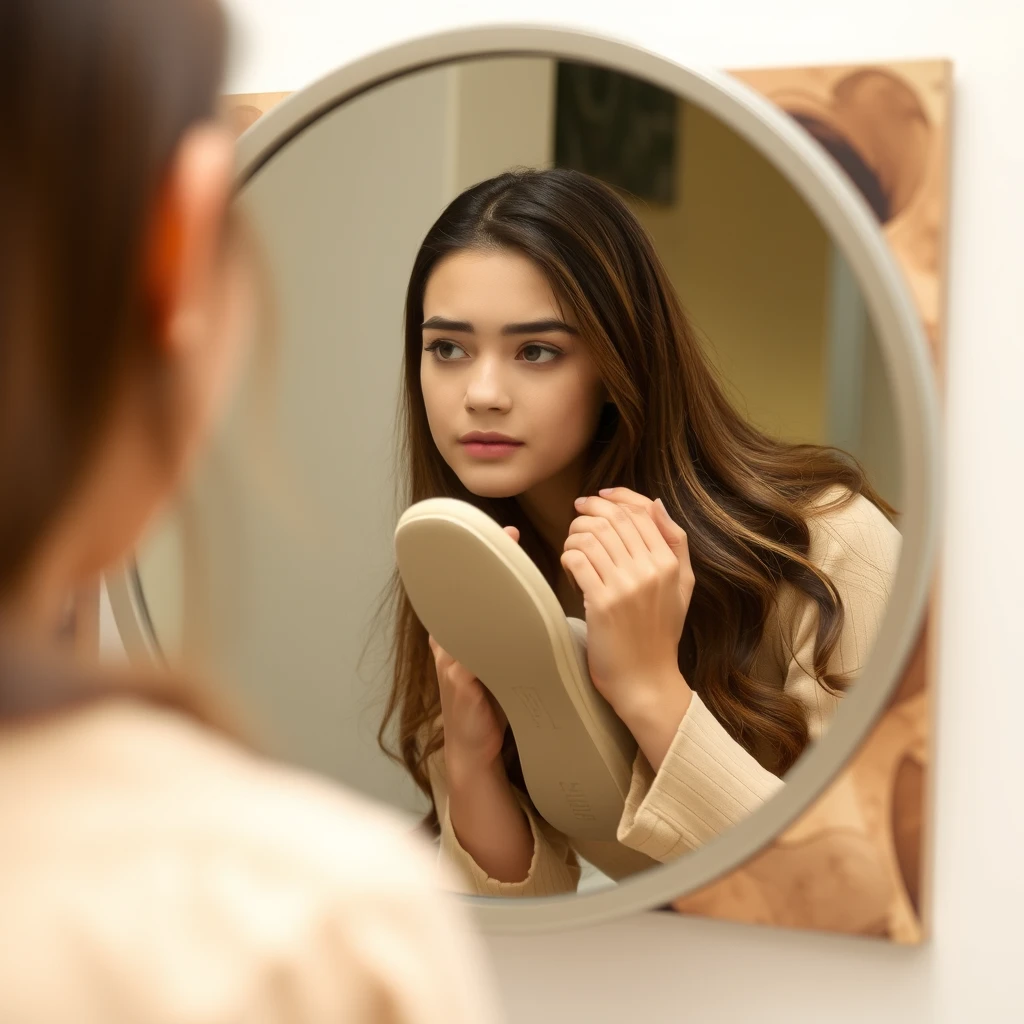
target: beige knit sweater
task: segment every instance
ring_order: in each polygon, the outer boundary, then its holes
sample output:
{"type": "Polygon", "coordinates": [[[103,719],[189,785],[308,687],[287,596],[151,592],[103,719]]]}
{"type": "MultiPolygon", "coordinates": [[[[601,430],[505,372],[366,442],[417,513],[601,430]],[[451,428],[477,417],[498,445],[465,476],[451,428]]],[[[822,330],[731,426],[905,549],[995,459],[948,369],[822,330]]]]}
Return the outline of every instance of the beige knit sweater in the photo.
{"type": "MultiPolygon", "coordinates": [[[[695,693],[662,765],[656,774],[642,753],[636,756],[631,786],[617,833],[620,859],[633,859],[633,870],[651,862],[667,862],[709,841],[749,815],[785,785],[731,737],[695,693]]],[[[859,496],[843,508],[824,512],[810,520],[810,559],[829,576],[841,596],[845,615],[842,634],[829,671],[853,677],[863,668],[884,615],[900,549],[900,534],[868,500],[859,496]]],[[[441,855],[457,869],[465,893],[490,896],[535,897],[575,891],[580,875],[577,851],[608,871],[590,851],[543,822],[522,797],[534,839],[534,854],[527,878],[514,884],[492,880],[460,845],[449,816],[442,750],[431,762],[431,777],[441,825],[441,855]]],[[[804,707],[812,740],[821,737],[835,714],[838,699],[822,687],[811,672],[817,624],[817,605],[787,584],[781,590],[753,671],[797,698],[804,707]]],[[[619,876],[630,873],[628,865],[619,876]]]]}

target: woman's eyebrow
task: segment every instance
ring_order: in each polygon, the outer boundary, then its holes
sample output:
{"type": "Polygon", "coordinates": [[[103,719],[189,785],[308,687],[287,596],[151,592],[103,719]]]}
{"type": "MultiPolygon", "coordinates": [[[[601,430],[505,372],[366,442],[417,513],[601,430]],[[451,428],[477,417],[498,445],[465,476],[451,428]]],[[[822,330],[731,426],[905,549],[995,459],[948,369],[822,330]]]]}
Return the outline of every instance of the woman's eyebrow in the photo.
{"type": "Polygon", "coordinates": [[[575,328],[563,321],[556,318],[550,318],[529,322],[509,324],[502,328],[502,335],[540,334],[545,333],[563,333],[574,335],[578,333],[575,328]]]}
{"type": "MultiPolygon", "coordinates": [[[[563,333],[574,335],[578,333],[575,328],[563,321],[556,318],[550,318],[527,322],[507,324],[503,327],[501,333],[506,336],[551,333],[563,333]]],[[[422,325],[422,330],[443,330],[462,333],[474,333],[474,327],[470,322],[453,320],[438,316],[427,319],[422,325]]]]}
{"type": "Polygon", "coordinates": [[[426,330],[433,329],[465,333],[473,333],[474,329],[471,323],[464,321],[457,321],[438,316],[427,319],[422,325],[422,329],[426,330]]]}

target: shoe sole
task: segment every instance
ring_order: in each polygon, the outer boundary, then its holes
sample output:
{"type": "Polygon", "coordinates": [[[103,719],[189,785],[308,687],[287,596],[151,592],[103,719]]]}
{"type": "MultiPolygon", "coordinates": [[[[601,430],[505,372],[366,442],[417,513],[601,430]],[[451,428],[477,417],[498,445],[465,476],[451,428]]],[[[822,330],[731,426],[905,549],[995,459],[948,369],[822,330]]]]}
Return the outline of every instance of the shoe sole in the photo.
{"type": "Polygon", "coordinates": [[[572,630],[552,589],[527,554],[486,514],[466,502],[438,497],[415,504],[402,515],[394,535],[398,567],[407,595],[422,624],[443,649],[481,680],[506,714],[518,749],[527,790],[541,816],[569,837],[614,842],[630,784],[636,741],[594,687],[587,668],[584,638],[572,630]]]}

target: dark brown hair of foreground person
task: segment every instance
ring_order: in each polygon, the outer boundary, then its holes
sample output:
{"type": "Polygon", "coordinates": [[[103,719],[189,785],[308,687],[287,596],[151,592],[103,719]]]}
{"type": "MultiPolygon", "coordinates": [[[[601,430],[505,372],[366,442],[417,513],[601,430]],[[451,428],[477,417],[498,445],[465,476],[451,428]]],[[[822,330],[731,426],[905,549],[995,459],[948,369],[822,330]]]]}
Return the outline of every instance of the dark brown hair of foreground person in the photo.
{"type": "MultiPolygon", "coordinates": [[[[612,189],[579,172],[559,169],[507,173],[472,187],[452,202],[429,232],[415,260],[406,300],[402,463],[408,474],[402,507],[430,497],[449,496],[473,503],[502,524],[519,527],[522,545],[552,583],[559,569],[559,552],[549,551],[514,499],[486,500],[470,494],[443,460],[431,437],[420,383],[424,291],[434,267],[449,254],[472,249],[508,249],[525,255],[544,273],[557,297],[573,313],[611,399],[590,449],[581,494],[595,494],[600,487],[623,486],[664,502],[671,517],[685,528],[696,583],[680,648],[680,666],[686,679],[729,733],[749,751],[755,746],[775,752],[769,769],[782,775],[809,743],[806,720],[797,699],[755,678],[750,671],[777,590],[786,581],[818,605],[819,619],[813,670],[821,685],[838,691],[845,683],[826,671],[841,634],[845,614],[834,585],[808,559],[808,518],[826,490],[839,484],[850,493],[832,509],[862,493],[889,517],[894,513],[869,484],[855,460],[837,449],[775,440],[749,423],[733,407],[644,229],[612,189]]],[[[381,746],[405,766],[424,793],[431,796],[425,759],[441,746],[439,692],[427,636],[395,576],[388,594],[396,623],[393,684],[380,733],[381,746]],[[388,732],[397,724],[397,750],[391,751],[388,732]]],[[[504,751],[511,778],[522,781],[511,735],[504,751]]]]}
{"type": "MultiPolygon", "coordinates": [[[[37,554],[90,468],[104,435],[117,391],[131,375],[147,385],[155,453],[175,427],[175,410],[162,385],[160,361],[144,296],[143,251],[165,171],[187,129],[214,116],[225,59],[226,27],[220,7],[212,0],[1,0],[0,5],[0,495],[0,610],[23,583],[37,554]]],[[[92,679],[29,666],[0,650],[0,720],[23,716],[113,692],[131,691],[219,724],[222,714],[197,686],[168,676],[91,672],[92,679]]]]}

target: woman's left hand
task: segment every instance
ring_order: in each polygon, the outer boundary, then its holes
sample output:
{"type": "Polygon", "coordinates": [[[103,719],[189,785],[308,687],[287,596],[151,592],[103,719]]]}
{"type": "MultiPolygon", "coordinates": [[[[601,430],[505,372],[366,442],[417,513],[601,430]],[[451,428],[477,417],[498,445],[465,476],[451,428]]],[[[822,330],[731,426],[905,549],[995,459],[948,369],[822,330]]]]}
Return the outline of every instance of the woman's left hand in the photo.
{"type": "Polygon", "coordinates": [[[685,532],[669,516],[663,504],[624,488],[614,488],[577,501],[578,518],[573,521],[560,561],[583,591],[588,629],[588,661],[594,684],[628,726],[633,717],[656,717],[689,706],[690,690],[678,670],[678,648],[694,585],[685,532]]]}

